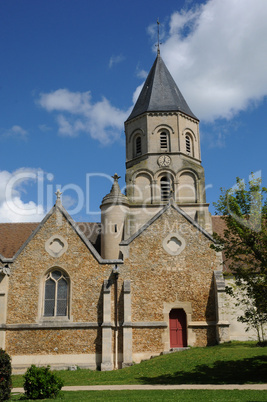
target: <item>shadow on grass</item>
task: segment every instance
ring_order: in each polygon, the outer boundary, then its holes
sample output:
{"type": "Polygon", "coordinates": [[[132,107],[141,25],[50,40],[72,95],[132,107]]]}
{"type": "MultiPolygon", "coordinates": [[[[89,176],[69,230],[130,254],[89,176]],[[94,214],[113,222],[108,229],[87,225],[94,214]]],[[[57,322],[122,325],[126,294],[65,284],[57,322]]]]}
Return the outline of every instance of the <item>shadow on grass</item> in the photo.
{"type": "Polygon", "coordinates": [[[267,343],[265,346],[264,343],[266,342],[264,342],[260,344],[258,342],[254,341],[231,341],[223,343],[217,346],[220,348],[224,348],[222,349],[228,348],[232,348],[230,349],[243,347],[246,348],[255,348],[267,346],[267,343]]]}
{"type": "Polygon", "coordinates": [[[191,372],[179,371],[172,374],[167,374],[154,377],[139,377],[138,379],[144,384],[233,384],[256,383],[267,383],[267,356],[258,356],[236,361],[217,361],[212,366],[204,365],[204,364],[196,366],[195,370],[191,372]]]}

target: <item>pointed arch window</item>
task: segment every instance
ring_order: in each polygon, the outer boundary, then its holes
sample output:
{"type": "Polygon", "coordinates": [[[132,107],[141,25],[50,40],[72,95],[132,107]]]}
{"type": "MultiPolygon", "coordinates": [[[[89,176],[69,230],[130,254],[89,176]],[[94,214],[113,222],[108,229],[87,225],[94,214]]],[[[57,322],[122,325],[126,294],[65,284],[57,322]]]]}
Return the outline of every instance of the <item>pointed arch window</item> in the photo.
{"type": "Polygon", "coordinates": [[[66,275],[60,270],[57,269],[50,272],[46,275],[45,282],[44,308],[44,317],[58,317],[67,316],[68,314],[69,285],[69,281],[66,275]]]}
{"type": "Polygon", "coordinates": [[[160,148],[163,150],[169,150],[169,144],[168,137],[168,133],[164,132],[161,132],[160,135],[160,148]]]}
{"type": "Polygon", "coordinates": [[[160,181],[161,199],[161,201],[167,201],[170,199],[171,189],[171,182],[169,177],[167,176],[163,176],[160,181]]]}
{"type": "Polygon", "coordinates": [[[185,142],[186,152],[187,154],[192,155],[192,141],[190,135],[186,134],[185,138],[185,142]]]}
{"type": "Polygon", "coordinates": [[[135,141],[135,156],[138,156],[142,154],[142,149],[141,136],[138,136],[135,141]]]}

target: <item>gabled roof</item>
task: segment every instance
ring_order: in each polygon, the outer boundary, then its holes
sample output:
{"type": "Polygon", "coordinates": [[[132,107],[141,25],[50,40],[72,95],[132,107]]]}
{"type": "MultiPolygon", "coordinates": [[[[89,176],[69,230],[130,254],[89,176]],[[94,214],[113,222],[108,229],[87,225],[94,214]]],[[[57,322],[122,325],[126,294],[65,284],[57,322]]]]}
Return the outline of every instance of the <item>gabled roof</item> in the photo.
{"type": "MultiPolygon", "coordinates": [[[[13,257],[20,248],[27,240],[34,230],[38,227],[39,223],[31,223],[25,222],[23,223],[0,223],[0,259],[8,259],[13,257]]],[[[100,252],[100,232],[101,224],[93,222],[76,222],[76,224],[84,234],[87,239],[92,243],[98,252],[100,252]]]]}
{"type": "Polygon", "coordinates": [[[176,205],[172,199],[171,199],[169,203],[165,206],[154,216],[135,233],[129,238],[121,242],[120,245],[125,246],[129,245],[130,243],[142,233],[151,225],[170,208],[172,208],[178,212],[180,214],[190,223],[200,231],[203,235],[207,237],[210,241],[215,242],[215,241],[211,235],[203,228],[196,222],[186,213],[176,205]]]}
{"type": "Polygon", "coordinates": [[[147,78],[132,112],[128,118],[127,121],[147,112],[174,111],[179,111],[197,120],[197,117],[192,112],[171,75],[161,57],[159,53],[149,73],[147,78]]]}
{"type": "Polygon", "coordinates": [[[122,260],[104,260],[89,239],[91,239],[95,244],[99,244],[100,224],[96,223],[84,223],[80,222],[76,223],[61,204],[59,201],[54,206],[41,222],[42,223],[18,223],[0,224],[0,258],[2,256],[1,260],[4,261],[8,258],[10,262],[14,261],[35,235],[44,225],[52,214],[56,212],[56,209],[60,211],[96,259],[101,264],[119,264],[123,262],[122,260]],[[6,254],[3,253],[2,249],[6,249],[6,254]],[[11,241],[11,246],[8,245],[8,241],[11,241]],[[17,230],[17,236],[13,237],[17,230]],[[3,231],[1,230],[3,224],[3,231]]]}

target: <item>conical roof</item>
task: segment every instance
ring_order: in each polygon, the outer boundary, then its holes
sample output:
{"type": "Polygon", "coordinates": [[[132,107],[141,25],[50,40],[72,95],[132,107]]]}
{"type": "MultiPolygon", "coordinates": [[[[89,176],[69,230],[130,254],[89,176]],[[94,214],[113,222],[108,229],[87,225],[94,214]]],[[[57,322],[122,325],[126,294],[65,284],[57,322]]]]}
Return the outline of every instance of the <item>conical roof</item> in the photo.
{"type": "Polygon", "coordinates": [[[193,118],[198,120],[196,116],[192,112],[171,75],[161,57],[159,53],[149,73],[147,78],[132,112],[128,118],[127,121],[140,115],[146,112],[175,111],[180,111],[193,118]]]}
{"type": "Polygon", "coordinates": [[[128,204],[129,202],[127,198],[124,194],[121,193],[120,187],[118,181],[119,177],[116,172],[112,177],[114,180],[110,193],[108,194],[103,198],[101,206],[105,204],[111,204],[115,205],[120,204],[128,204]]]}

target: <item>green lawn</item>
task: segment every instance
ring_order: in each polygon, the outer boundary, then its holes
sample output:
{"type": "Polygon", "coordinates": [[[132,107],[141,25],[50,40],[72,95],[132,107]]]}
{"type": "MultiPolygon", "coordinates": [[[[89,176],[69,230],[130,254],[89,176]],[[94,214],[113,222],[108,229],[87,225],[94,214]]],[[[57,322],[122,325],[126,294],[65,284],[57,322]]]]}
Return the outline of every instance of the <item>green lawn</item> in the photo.
{"type": "MultiPolygon", "coordinates": [[[[83,369],[75,371],[59,371],[58,374],[64,381],[64,385],[84,385],[117,384],[230,384],[263,383],[267,383],[267,347],[257,347],[255,342],[232,342],[212,347],[200,348],[191,348],[187,350],[157,357],[121,370],[108,372],[92,371],[83,369]]],[[[23,376],[17,375],[12,377],[13,383],[13,387],[23,387],[23,376]]]]}
{"type": "MultiPolygon", "coordinates": [[[[56,401],[60,400],[69,401],[127,401],[147,401],[151,400],[156,401],[179,401],[183,402],[194,401],[210,401],[214,402],[221,401],[219,402],[230,401],[238,402],[251,401],[266,401],[267,396],[265,391],[251,391],[227,390],[223,391],[219,390],[214,391],[198,390],[166,390],[162,391],[158,390],[144,391],[127,391],[88,391],[66,392],[61,392],[56,401]]],[[[12,396],[11,401],[20,401],[21,395],[12,396]]],[[[50,401],[53,399],[44,399],[41,401],[50,401]]]]}

